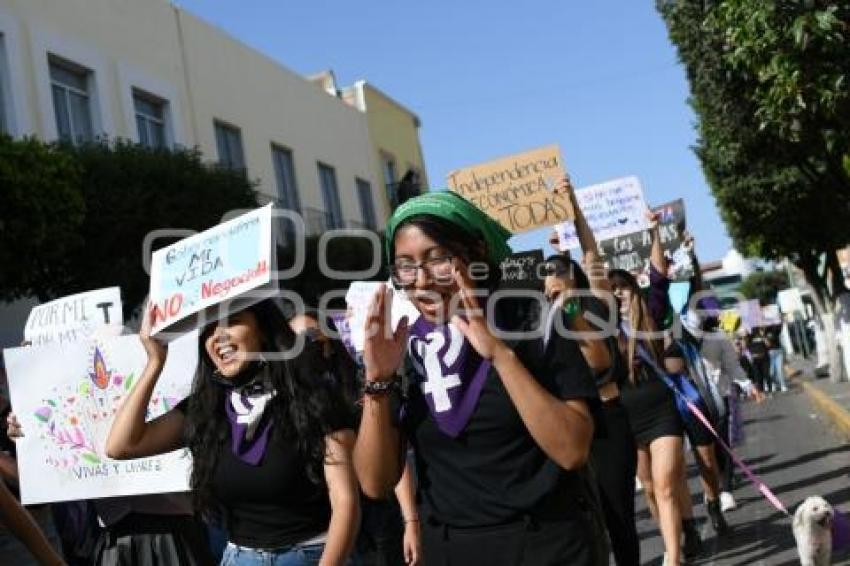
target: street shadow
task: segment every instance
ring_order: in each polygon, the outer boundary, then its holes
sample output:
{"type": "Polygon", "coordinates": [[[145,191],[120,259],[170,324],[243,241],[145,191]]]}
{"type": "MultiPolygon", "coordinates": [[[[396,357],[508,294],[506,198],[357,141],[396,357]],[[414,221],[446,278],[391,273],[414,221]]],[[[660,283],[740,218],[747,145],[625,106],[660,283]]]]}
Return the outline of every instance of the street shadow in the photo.
{"type": "Polygon", "coordinates": [[[741,425],[746,426],[756,424],[767,423],[779,421],[784,420],[786,417],[783,415],[772,415],[765,417],[751,417],[743,420],[741,425]]]}
{"type": "MultiPolygon", "coordinates": [[[[808,463],[825,457],[834,454],[844,453],[850,451],[850,445],[842,445],[807,453],[792,459],[769,464],[753,468],[755,473],[759,475],[765,475],[778,470],[786,470],[795,466],[808,463]]],[[[746,460],[749,466],[750,461],[746,460]]]]}

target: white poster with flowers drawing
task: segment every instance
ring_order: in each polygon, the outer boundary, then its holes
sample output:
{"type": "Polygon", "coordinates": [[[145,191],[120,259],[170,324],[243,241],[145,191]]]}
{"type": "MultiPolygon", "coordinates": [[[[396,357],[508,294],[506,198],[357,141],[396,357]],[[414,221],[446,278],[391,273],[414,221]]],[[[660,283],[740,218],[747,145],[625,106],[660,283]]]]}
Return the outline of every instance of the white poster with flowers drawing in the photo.
{"type": "MultiPolygon", "coordinates": [[[[77,342],[73,344],[15,348],[4,350],[12,405],[25,435],[16,442],[22,503],[27,504],[142,494],[187,491],[191,460],[185,449],[153,457],[122,461],[112,460],[105,455],[105,443],[113,420],[122,401],[136,384],[148,359],[137,334],[77,342]]],[[[197,333],[191,333],[170,344],[168,358],[152,397],[147,417],[152,419],[172,409],[189,393],[197,362],[197,333]]]]}

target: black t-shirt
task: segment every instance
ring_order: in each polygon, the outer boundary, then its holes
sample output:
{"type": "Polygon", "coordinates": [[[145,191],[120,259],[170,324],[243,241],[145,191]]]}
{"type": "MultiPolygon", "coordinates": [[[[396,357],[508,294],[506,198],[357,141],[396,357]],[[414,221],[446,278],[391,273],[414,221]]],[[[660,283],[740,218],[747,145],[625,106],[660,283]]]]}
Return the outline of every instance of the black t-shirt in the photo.
{"type": "MultiPolygon", "coordinates": [[[[261,549],[275,549],[307,540],[328,530],[331,511],[326,483],[316,484],[307,477],[305,461],[299,453],[292,438],[273,427],[266,453],[259,465],[251,466],[234,455],[231,449],[230,426],[226,438],[219,446],[211,448],[218,450],[217,464],[212,483],[213,495],[220,504],[229,540],[237,545],[261,549]]],[[[332,423],[334,431],[349,427],[350,415],[340,415],[338,422],[332,423]]],[[[187,399],[176,407],[186,413],[187,399]]],[[[212,418],[226,419],[223,408],[221,413],[212,418]]]]}
{"type": "MultiPolygon", "coordinates": [[[[495,370],[491,368],[475,409],[465,429],[454,439],[439,430],[429,412],[419,385],[414,382],[408,388],[408,398],[403,424],[407,437],[414,447],[419,485],[419,497],[424,516],[452,526],[467,527],[499,524],[515,520],[546,503],[547,498],[567,492],[566,505],[577,495],[579,477],[573,472],[565,471],[547,457],[530,435],[495,370]]],[[[551,393],[561,399],[587,399],[595,418],[598,414],[598,395],[589,369],[577,344],[555,333],[544,348],[542,338],[510,343],[519,359],[536,379],[551,393]]]]}

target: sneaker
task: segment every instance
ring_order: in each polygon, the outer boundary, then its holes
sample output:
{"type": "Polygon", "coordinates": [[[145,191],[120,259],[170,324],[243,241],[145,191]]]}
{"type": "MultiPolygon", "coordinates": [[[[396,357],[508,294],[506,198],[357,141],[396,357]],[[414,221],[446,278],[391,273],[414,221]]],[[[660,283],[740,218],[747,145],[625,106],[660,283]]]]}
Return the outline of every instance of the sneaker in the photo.
{"type": "Polygon", "coordinates": [[[636,477],[635,478],[635,491],[638,492],[642,491],[643,487],[640,480],[636,477]]]}
{"type": "Polygon", "coordinates": [[[736,509],[737,505],[732,493],[724,491],[720,493],[719,500],[720,498],[720,508],[721,512],[725,513],[732,510],[736,509]]]}

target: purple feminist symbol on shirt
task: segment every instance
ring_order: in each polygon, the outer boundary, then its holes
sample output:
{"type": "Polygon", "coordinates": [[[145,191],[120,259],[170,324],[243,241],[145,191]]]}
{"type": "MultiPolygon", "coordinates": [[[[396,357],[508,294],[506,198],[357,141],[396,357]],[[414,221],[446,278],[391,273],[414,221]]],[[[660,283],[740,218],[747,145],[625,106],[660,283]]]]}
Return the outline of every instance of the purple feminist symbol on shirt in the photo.
{"type": "Polygon", "coordinates": [[[259,465],[265,454],[267,448],[271,426],[271,419],[264,414],[266,406],[272,395],[269,393],[253,396],[237,391],[233,391],[226,394],[225,403],[225,411],[231,426],[231,449],[234,455],[247,464],[255,466],[259,465]]]}
{"type": "Polygon", "coordinates": [[[476,406],[491,365],[474,350],[459,330],[453,324],[437,326],[421,318],[410,328],[409,351],[414,368],[419,378],[419,385],[429,410],[439,429],[449,436],[457,437],[466,425],[476,406]]]}

